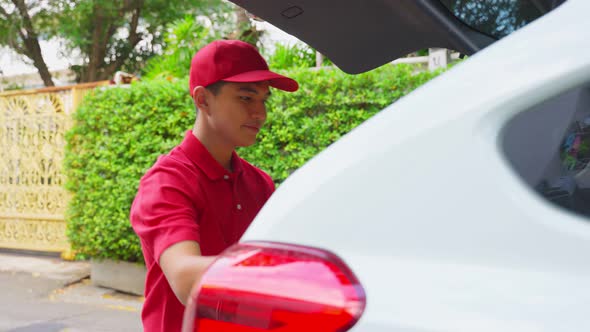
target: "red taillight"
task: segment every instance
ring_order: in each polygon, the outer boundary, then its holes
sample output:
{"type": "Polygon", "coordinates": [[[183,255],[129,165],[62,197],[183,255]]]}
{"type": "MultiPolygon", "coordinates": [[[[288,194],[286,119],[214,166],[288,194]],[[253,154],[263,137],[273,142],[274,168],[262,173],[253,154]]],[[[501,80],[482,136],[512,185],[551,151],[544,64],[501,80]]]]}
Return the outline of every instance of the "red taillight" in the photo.
{"type": "Polygon", "coordinates": [[[183,328],[183,332],[211,332],[216,331],[250,332],[273,331],[280,332],[345,331],[352,327],[360,317],[364,309],[366,300],[364,290],[352,272],[340,258],[333,254],[319,249],[279,243],[251,242],[236,245],[225,251],[209,268],[198,285],[194,288],[185,312],[183,328]]]}

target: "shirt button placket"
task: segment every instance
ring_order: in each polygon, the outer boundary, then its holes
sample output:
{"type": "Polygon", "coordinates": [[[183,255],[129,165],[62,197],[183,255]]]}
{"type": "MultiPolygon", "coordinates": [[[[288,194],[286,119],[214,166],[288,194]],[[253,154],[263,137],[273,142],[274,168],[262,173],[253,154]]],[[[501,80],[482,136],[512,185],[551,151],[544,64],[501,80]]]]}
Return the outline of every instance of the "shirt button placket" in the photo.
{"type": "MultiPolygon", "coordinates": [[[[238,203],[236,203],[235,208],[236,211],[242,211],[243,207],[242,204],[238,203]]],[[[235,185],[237,184],[233,183],[232,182],[233,191],[234,201],[236,198],[235,185]]],[[[228,181],[230,180],[230,176],[226,174],[223,177],[224,180],[228,181]]]]}

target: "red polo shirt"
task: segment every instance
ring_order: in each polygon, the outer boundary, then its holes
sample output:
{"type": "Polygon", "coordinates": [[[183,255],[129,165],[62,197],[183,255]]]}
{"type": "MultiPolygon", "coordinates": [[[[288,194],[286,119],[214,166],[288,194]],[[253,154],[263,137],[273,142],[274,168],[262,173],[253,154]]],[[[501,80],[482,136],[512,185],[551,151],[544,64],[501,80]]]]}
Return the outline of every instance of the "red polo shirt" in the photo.
{"type": "Polygon", "coordinates": [[[145,300],[142,312],[142,318],[145,332],[164,331],[180,331],[184,308],[172,291],[159,265],[159,258],[163,251],[173,244],[187,240],[199,242],[201,251],[204,256],[218,254],[231,245],[237,242],[274,190],[272,179],[265,173],[242,159],[234,152],[232,159],[233,174],[224,169],[192,133],[188,131],[183,142],[168,154],[160,157],[155,164],[141,179],[138,191],[130,211],[130,218],[133,228],[140,238],[147,271],[145,287],[145,300]]]}

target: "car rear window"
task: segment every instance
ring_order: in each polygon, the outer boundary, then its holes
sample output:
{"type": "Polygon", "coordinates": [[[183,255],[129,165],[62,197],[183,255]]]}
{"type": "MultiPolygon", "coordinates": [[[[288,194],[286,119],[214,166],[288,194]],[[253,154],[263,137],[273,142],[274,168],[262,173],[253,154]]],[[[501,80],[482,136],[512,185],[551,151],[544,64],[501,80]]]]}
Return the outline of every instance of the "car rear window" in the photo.
{"type": "Polygon", "coordinates": [[[488,0],[484,1],[480,0],[440,0],[457,18],[467,25],[476,30],[495,38],[499,39],[508,35],[531,22],[555,8],[566,0],[488,0]]]}

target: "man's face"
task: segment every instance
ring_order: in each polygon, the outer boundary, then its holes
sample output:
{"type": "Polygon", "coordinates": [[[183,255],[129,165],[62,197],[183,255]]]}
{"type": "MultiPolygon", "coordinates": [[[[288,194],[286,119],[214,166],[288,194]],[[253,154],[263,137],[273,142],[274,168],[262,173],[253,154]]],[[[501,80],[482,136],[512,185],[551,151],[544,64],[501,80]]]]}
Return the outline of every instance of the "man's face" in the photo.
{"type": "Polygon", "coordinates": [[[249,146],[255,143],[256,137],[266,120],[267,113],[265,104],[270,95],[269,82],[258,82],[256,83],[227,83],[221,87],[217,95],[211,94],[209,105],[210,109],[210,115],[209,120],[211,125],[216,131],[219,138],[234,146],[249,146]]]}

